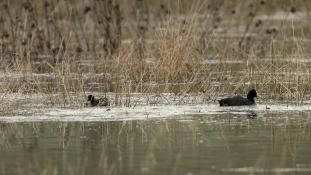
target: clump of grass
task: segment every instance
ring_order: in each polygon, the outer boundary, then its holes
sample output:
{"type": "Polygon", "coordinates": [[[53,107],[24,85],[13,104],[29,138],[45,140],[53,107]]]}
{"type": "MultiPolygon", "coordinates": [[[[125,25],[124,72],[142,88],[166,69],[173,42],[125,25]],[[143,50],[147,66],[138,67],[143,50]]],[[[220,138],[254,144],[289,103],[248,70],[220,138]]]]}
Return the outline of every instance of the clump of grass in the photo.
{"type": "Polygon", "coordinates": [[[0,13],[1,48],[0,53],[2,60],[0,67],[4,70],[24,74],[20,77],[10,78],[1,78],[3,85],[2,92],[60,94],[56,99],[52,94],[49,99],[55,103],[74,105],[78,103],[82,106],[86,91],[95,91],[103,93],[111,92],[115,93],[114,104],[129,106],[133,105],[132,94],[137,93],[155,94],[172,93],[177,96],[202,92],[207,100],[215,101],[219,95],[229,93],[233,94],[246,92],[249,88],[256,88],[259,92],[268,94],[266,98],[287,101],[294,101],[299,104],[308,98],[310,64],[306,61],[307,46],[296,38],[305,38],[304,32],[296,29],[291,21],[274,21],[268,18],[272,11],[278,10],[293,15],[302,9],[303,1],[298,1],[288,7],[278,7],[274,1],[261,1],[250,3],[234,3],[227,1],[177,2],[169,1],[165,3],[148,3],[143,0],[130,3],[120,4],[116,1],[86,3],[82,2],[74,3],[67,1],[26,1],[22,3],[15,3],[3,2],[0,13]],[[26,79],[25,74],[48,74],[48,78],[26,79]],[[74,96],[78,96],[80,100],[73,102],[74,96]]]}

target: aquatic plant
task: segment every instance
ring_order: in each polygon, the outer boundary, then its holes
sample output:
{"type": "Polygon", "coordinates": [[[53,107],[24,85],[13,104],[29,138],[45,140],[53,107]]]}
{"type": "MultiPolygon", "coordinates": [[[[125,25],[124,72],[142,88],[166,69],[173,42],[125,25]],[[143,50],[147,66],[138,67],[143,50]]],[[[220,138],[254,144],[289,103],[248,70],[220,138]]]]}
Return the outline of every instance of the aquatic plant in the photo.
{"type": "Polygon", "coordinates": [[[8,1],[1,2],[0,13],[0,54],[2,61],[0,66],[3,71],[1,90],[2,94],[15,93],[43,93],[48,100],[47,104],[78,105],[83,105],[86,97],[86,91],[102,93],[113,92],[115,96],[112,103],[116,105],[131,106],[135,103],[132,99],[132,94],[137,93],[154,94],[171,93],[177,96],[196,93],[202,93],[208,101],[215,101],[221,95],[242,93],[251,88],[256,88],[260,94],[265,94],[262,98],[295,102],[299,104],[310,98],[310,64],[307,58],[307,54],[310,50],[309,46],[305,41],[310,37],[308,33],[309,27],[301,20],[307,18],[307,8],[311,6],[310,2],[300,1],[282,1],[284,5],[279,6],[279,1],[260,1],[244,3],[236,1],[171,1],[151,2],[146,0],[130,1],[123,2],[116,0],[102,2],[66,1],[8,1]],[[285,15],[292,20],[288,20],[281,15],[285,15]]]}

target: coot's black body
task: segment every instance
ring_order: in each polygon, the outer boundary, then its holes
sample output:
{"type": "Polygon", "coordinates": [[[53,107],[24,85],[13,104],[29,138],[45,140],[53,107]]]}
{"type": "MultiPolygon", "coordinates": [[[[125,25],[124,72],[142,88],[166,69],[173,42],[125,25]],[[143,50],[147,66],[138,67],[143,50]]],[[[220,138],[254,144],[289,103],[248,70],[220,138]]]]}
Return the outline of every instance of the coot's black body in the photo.
{"type": "Polygon", "coordinates": [[[240,106],[251,105],[255,105],[256,103],[255,104],[255,99],[253,98],[257,97],[257,94],[255,89],[251,89],[247,95],[247,98],[245,98],[241,96],[236,96],[229,98],[227,98],[219,100],[220,107],[221,106],[240,106]]]}
{"type": "Polygon", "coordinates": [[[99,106],[97,105],[102,106],[109,106],[109,99],[106,97],[98,98],[100,99],[95,98],[95,96],[91,95],[90,96],[89,94],[88,99],[87,101],[90,102],[91,107],[92,106],[99,106]]]}

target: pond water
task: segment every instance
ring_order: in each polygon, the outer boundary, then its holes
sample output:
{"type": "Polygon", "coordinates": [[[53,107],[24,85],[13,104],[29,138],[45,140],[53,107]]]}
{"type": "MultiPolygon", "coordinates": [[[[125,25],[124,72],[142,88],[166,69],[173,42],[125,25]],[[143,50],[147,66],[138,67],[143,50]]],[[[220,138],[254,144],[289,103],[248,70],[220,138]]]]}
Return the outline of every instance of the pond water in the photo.
{"type": "Polygon", "coordinates": [[[311,174],[311,114],[308,110],[302,111],[282,111],[284,112],[259,110],[255,108],[251,111],[241,112],[215,112],[208,114],[179,114],[171,117],[151,118],[134,118],[130,120],[119,120],[90,122],[64,121],[9,122],[4,120],[0,125],[0,151],[1,157],[0,161],[1,173],[6,175],[17,174],[109,174],[176,174],[180,175],[217,174],[311,174]]]}

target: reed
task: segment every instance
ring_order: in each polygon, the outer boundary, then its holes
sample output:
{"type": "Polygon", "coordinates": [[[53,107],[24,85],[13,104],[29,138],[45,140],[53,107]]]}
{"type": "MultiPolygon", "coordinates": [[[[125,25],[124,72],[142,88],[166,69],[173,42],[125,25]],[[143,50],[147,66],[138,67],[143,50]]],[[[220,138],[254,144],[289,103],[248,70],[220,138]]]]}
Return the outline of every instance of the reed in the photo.
{"type": "Polygon", "coordinates": [[[264,1],[241,3],[234,1],[181,1],[151,2],[144,0],[123,2],[116,0],[104,2],[40,1],[33,1],[1,2],[0,19],[1,47],[0,51],[1,61],[0,66],[4,73],[1,79],[2,84],[1,92],[5,94],[13,92],[26,93],[43,93],[51,99],[57,98],[50,103],[57,103],[65,105],[74,105],[83,104],[86,92],[115,93],[114,104],[129,106],[133,105],[132,94],[137,93],[153,94],[172,93],[177,96],[188,94],[203,93],[208,101],[214,101],[219,95],[228,94],[243,93],[251,88],[256,88],[261,94],[265,94],[264,99],[271,99],[285,101],[292,101],[296,104],[301,104],[310,98],[310,64],[307,58],[307,53],[311,50],[304,40],[308,39],[308,28],[302,19],[307,19],[309,3],[304,1],[288,1],[287,6],[278,6],[278,1],[264,1]],[[286,18],[279,16],[273,12],[281,12],[286,18]],[[72,102],[78,96],[78,102],[72,102]],[[293,21],[285,19],[292,17],[293,21]],[[61,95],[52,96],[56,93],[61,95]],[[300,13],[299,17],[294,15],[300,13]]]}

